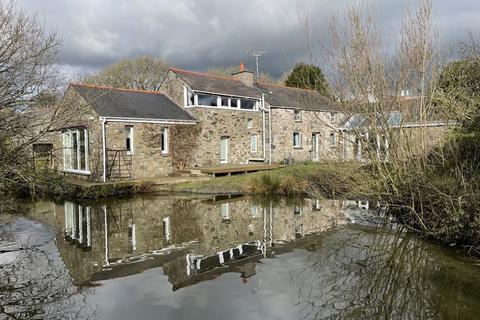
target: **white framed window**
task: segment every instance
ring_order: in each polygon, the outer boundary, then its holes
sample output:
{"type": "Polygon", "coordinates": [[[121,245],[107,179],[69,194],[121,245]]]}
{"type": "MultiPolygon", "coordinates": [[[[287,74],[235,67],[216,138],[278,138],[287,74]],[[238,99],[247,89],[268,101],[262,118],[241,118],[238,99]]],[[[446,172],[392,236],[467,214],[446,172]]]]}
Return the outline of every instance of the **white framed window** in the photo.
{"type": "Polygon", "coordinates": [[[335,146],[336,144],[336,136],[335,132],[331,132],[329,136],[329,141],[331,146],[335,146]]]}
{"type": "Polygon", "coordinates": [[[128,154],[130,155],[134,153],[134,149],[133,142],[134,144],[133,137],[133,126],[125,126],[124,130],[125,132],[125,148],[128,154]]]}
{"type": "Polygon", "coordinates": [[[317,211],[321,210],[321,200],[319,199],[314,199],[312,203],[312,209],[313,211],[317,211]]]}
{"type": "Polygon", "coordinates": [[[302,145],[301,140],[301,133],[299,132],[293,132],[293,147],[296,148],[301,148],[302,145]]]}
{"type": "Polygon", "coordinates": [[[162,222],[163,228],[163,237],[166,242],[169,242],[171,238],[171,231],[170,216],[163,218],[162,222]]]}
{"type": "Polygon", "coordinates": [[[258,210],[256,204],[252,204],[251,207],[251,216],[253,219],[257,219],[258,217],[258,210]]]}
{"type": "Polygon", "coordinates": [[[229,141],[228,143],[229,138],[227,137],[221,137],[220,142],[220,163],[228,163],[228,147],[229,141]]]}
{"type": "Polygon", "coordinates": [[[195,96],[193,92],[185,86],[184,87],[184,106],[187,107],[195,105],[195,96]]]}
{"type": "Polygon", "coordinates": [[[231,218],[230,219],[229,203],[225,203],[221,204],[221,212],[222,220],[230,220],[231,218]]]}
{"type": "Polygon", "coordinates": [[[168,128],[162,128],[161,133],[161,153],[165,155],[169,153],[169,132],[168,128]]]}
{"type": "Polygon", "coordinates": [[[252,118],[248,118],[247,121],[247,128],[249,129],[253,128],[253,120],[252,118]]]}
{"type": "Polygon", "coordinates": [[[184,97],[185,103],[183,104],[187,107],[193,106],[210,107],[230,108],[237,109],[255,111],[259,111],[260,102],[259,100],[253,99],[244,98],[228,96],[217,95],[206,93],[194,93],[184,86],[184,97]]]}
{"type": "Polygon", "coordinates": [[[301,110],[294,110],[294,121],[297,122],[301,122],[302,120],[302,115],[301,110]]]}
{"type": "Polygon", "coordinates": [[[89,142],[88,130],[85,128],[81,128],[79,129],[68,129],[62,132],[63,138],[64,162],[64,171],[68,172],[84,174],[90,174],[89,167],[89,142]]]}
{"type": "Polygon", "coordinates": [[[336,121],[336,112],[330,112],[330,121],[333,123],[337,122],[336,121]]]}
{"type": "Polygon", "coordinates": [[[295,215],[299,215],[302,214],[303,210],[302,206],[298,204],[295,204],[293,208],[293,212],[295,215]]]}
{"type": "Polygon", "coordinates": [[[252,135],[251,138],[251,143],[250,148],[251,146],[250,150],[252,153],[257,152],[257,135],[252,135]]]}

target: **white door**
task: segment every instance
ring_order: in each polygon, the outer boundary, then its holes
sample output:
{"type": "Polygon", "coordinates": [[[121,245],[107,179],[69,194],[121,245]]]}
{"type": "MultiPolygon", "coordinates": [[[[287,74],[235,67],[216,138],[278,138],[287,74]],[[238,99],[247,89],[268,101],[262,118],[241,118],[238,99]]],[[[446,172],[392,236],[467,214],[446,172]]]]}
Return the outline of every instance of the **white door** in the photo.
{"type": "Polygon", "coordinates": [[[228,163],[228,137],[221,137],[220,142],[220,163],[228,163]]]}
{"type": "Polygon", "coordinates": [[[319,134],[317,133],[313,133],[312,136],[312,159],[315,161],[319,161],[319,134]]]}

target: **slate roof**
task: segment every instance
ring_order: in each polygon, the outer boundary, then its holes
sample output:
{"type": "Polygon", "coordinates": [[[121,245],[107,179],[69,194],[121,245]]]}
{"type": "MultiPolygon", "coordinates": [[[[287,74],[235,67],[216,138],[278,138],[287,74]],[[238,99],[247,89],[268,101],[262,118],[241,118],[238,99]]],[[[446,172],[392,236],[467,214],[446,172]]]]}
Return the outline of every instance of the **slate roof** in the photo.
{"type": "Polygon", "coordinates": [[[283,86],[266,84],[258,83],[260,84],[256,84],[256,88],[260,91],[265,94],[265,100],[270,106],[287,107],[298,109],[317,111],[340,111],[339,107],[334,103],[316,91],[283,86]]]}
{"type": "Polygon", "coordinates": [[[219,94],[257,98],[260,99],[263,93],[267,103],[272,106],[307,110],[322,111],[339,111],[339,108],[333,103],[315,91],[276,85],[272,85],[259,83],[251,87],[232,77],[222,77],[201,73],[172,68],[171,70],[176,74],[194,91],[202,91],[219,94]]]}
{"type": "Polygon", "coordinates": [[[199,91],[203,91],[212,93],[255,98],[261,99],[261,93],[255,88],[246,85],[239,80],[231,77],[222,77],[201,73],[172,68],[171,70],[177,74],[192,90],[199,91]]]}
{"type": "Polygon", "coordinates": [[[77,93],[90,104],[100,116],[107,117],[112,117],[161,120],[182,121],[197,121],[191,114],[184,110],[163,94],[157,92],[151,91],[134,90],[82,84],[71,84],[77,93]]]}

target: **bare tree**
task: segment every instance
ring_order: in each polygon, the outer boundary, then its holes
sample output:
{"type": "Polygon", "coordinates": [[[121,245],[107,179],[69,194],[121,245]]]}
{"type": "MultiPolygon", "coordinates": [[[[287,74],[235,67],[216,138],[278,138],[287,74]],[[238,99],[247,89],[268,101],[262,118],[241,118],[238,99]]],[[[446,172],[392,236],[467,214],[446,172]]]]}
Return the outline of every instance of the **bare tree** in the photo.
{"type": "Polygon", "coordinates": [[[35,16],[30,16],[18,8],[14,0],[0,0],[0,174],[2,178],[0,185],[0,190],[3,189],[3,183],[20,167],[27,162],[29,147],[44,134],[52,123],[52,118],[56,111],[46,107],[55,103],[57,96],[57,87],[54,63],[59,43],[55,34],[44,27],[35,16]]]}
{"type": "Polygon", "coordinates": [[[159,91],[162,82],[170,67],[170,64],[165,60],[149,56],[137,57],[139,58],[121,60],[101,70],[95,74],[86,76],[81,78],[80,81],[99,85],[111,86],[119,88],[126,88],[144,90],[159,91]]]}

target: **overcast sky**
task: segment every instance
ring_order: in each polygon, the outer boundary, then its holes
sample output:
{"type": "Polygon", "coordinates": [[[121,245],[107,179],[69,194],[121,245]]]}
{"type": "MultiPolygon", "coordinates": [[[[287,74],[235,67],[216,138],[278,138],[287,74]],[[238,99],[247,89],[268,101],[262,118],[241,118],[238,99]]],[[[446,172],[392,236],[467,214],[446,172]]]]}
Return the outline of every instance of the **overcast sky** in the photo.
{"type": "MultiPolygon", "coordinates": [[[[306,59],[305,39],[299,19],[299,7],[309,8],[313,43],[327,43],[328,18],[333,10],[341,12],[348,0],[162,0],[17,0],[21,6],[31,12],[37,13],[49,28],[56,30],[63,41],[59,56],[60,63],[65,70],[83,71],[94,70],[112,63],[119,59],[147,55],[162,57],[178,67],[195,70],[204,70],[208,68],[237,64],[243,59],[249,68],[254,68],[254,60],[245,53],[246,48],[264,49],[267,53],[261,60],[261,69],[278,77],[296,62],[306,59]]],[[[434,19],[441,38],[442,46],[448,48],[467,36],[465,32],[480,33],[480,0],[434,0],[434,19]]],[[[387,34],[395,34],[402,14],[402,7],[408,2],[399,0],[377,0],[372,2],[376,9],[376,15],[387,34]]]]}

